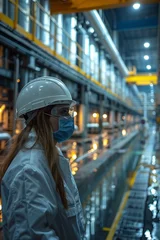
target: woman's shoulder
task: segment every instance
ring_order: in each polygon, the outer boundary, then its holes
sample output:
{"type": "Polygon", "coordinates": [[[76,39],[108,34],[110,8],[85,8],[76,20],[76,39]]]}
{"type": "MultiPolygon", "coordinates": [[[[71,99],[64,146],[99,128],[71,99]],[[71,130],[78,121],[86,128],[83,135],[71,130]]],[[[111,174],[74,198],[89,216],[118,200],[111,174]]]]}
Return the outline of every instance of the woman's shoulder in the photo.
{"type": "Polygon", "coordinates": [[[24,169],[35,169],[43,171],[43,167],[44,169],[46,164],[45,156],[43,152],[43,151],[38,150],[34,149],[29,149],[25,150],[23,149],[19,151],[12,161],[6,172],[4,176],[4,178],[6,181],[10,181],[10,179],[12,179],[18,174],[22,172],[23,172],[24,169]]]}

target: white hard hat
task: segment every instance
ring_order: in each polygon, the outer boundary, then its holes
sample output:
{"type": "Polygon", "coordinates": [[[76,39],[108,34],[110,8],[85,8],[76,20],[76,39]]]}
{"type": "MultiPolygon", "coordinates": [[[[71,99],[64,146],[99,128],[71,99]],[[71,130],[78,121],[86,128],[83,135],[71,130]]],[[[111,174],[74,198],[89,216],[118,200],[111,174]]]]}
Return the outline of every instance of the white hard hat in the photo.
{"type": "Polygon", "coordinates": [[[27,113],[50,105],[61,104],[65,103],[70,104],[73,102],[71,95],[68,89],[64,83],[60,80],[54,77],[45,76],[43,77],[37,78],[31,81],[24,86],[20,92],[17,99],[16,105],[16,109],[17,117],[21,117],[27,113]]]}

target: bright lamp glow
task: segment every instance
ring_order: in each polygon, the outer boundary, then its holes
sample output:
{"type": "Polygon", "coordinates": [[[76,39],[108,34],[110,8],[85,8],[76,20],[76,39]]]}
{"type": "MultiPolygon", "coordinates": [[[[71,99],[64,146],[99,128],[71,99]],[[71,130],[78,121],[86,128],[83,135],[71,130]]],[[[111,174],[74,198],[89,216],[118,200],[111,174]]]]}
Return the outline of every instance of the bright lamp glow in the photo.
{"type": "Polygon", "coordinates": [[[125,129],[122,130],[122,135],[125,136],[126,136],[127,133],[125,129]]]}
{"type": "Polygon", "coordinates": [[[149,56],[147,55],[145,55],[144,58],[145,60],[149,60],[149,56]]]}
{"type": "Polygon", "coordinates": [[[95,142],[95,144],[94,142],[92,146],[93,148],[95,151],[98,147],[98,144],[95,142]]]}
{"type": "Polygon", "coordinates": [[[103,118],[106,119],[107,118],[107,114],[103,114],[103,118]]]}
{"type": "Polygon", "coordinates": [[[93,115],[91,115],[95,118],[98,117],[98,113],[93,113],[93,115]]]}
{"type": "Polygon", "coordinates": [[[133,6],[134,9],[136,10],[140,8],[140,3],[134,3],[133,6]]]}
{"type": "Polygon", "coordinates": [[[150,44],[149,42],[145,42],[144,45],[145,48],[149,48],[150,44]]]}
{"type": "Polygon", "coordinates": [[[90,33],[94,33],[94,29],[91,27],[89,27],[88,32],[90,33]]]}
{"type": "Polygon", "coordinates": [[[149,71],[151,69],[151,65],[147,65],[146,67],[149,71]]]}

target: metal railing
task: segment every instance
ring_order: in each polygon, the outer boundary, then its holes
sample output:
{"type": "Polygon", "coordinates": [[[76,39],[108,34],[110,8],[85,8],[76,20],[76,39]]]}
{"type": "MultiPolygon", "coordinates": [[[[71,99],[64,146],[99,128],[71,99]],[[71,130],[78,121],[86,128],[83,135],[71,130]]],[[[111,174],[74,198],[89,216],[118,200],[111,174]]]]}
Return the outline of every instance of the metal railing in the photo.
{"type": "Polygon", "coordinates": [[[106,90],[116,97],[123,101],[125,100],[121,95],[122,95],[119,90],[118,93],[112,92],[111,87],[111,80],[107,73],[107,71],[100,68],[96,61],[91,59],[89,55],[87,55],[81,46],[77,42],[73,40],[68,32],[57,23],[56,18],[50,15],[50,12],[46,10],[41,6],[39,2],[31,0],[28,4],[25,9],[21,5],[23,3],[18,0],[8,0],[8,5],[7,10],[0,13],[1,17],[3,15],[0,19],[28,38],[47,51],[64,62],[69,65],[92,81],[106,90]],[[76,51],[72,51],[72,46],[76,46],[76,51]],[[47,23],[43,24],[45,18],[47,23]],[[65,42],[62,40],[65,39],[65,42]],[[67,42],[67,44],[64,43],[67,42]]]}

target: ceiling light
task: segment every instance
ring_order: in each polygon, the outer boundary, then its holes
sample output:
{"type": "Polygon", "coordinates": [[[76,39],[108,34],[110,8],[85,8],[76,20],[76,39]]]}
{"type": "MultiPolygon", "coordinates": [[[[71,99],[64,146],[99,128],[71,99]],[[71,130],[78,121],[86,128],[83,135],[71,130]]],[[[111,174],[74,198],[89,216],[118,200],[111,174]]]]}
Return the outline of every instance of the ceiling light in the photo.
{"type": "Polygon", "coordinates": [[[91,115],[95,118],[98,117],[98,113],[93,113],[93,115],[91,115]]]}
{"type": "Polygon", "coordinates": [[[136,10],[140,8],[140,3],[134,3],[133,6],[134,9],[136,10]]]}
{"type": "Polygon", "coordinates": [[[145,49],[146,47],[147,49],[150,45],[150,43],[146,42],[144,44],[145,49]]]}
{"type": "Polygon", "coordinates": [[[145,55],[144,58],[145,60],[149,60],[149,56],[147,55],[145,55]]]}
{"type": "Polygon", "coordinates": [[[151,69],[151,65],[147,65],[146,67],[149,71],[151,69]]]}
{"type": "Polygon", "coordinates": [[[103,118],[106,119],[107,118],[107,114],[103,114],[103,118]]]}
{"type": "Polygon", "coordinates": [[[89,27],[88,32],[90,33],[94,33],[94,29],[91,27],[89,27]]]}

